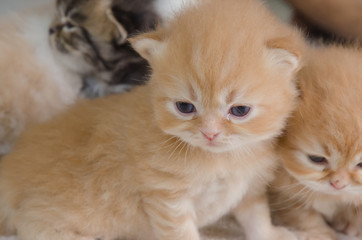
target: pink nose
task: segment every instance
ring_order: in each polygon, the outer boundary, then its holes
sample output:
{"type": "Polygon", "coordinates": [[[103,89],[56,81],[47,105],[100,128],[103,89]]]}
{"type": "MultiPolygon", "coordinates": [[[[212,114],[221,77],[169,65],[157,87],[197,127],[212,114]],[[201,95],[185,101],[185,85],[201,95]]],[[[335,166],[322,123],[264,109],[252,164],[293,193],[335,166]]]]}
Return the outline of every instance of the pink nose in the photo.
{"type": "Polygon", "coordinates": [[[212,141],[221,133],[219,132],[220,133],[205,132],[201,132],[205,138],[206,138],[210,141],[212,141]]]}
{"type": "Polygon", "coordinates": [[[350,180],[350,176],[348,172],[344,169],[340,169],[335,172],[331,174],[330,179],[330,184],[334,189],[339,190],[340,190],[348,186],[350,180]]]}
{"type": "Polygon", "coordinates": [[[340,190],[346,187],[347,185],[347,184],[339,180],[331,180],[330,183],[331,186],[337,190],[340,190]]]}

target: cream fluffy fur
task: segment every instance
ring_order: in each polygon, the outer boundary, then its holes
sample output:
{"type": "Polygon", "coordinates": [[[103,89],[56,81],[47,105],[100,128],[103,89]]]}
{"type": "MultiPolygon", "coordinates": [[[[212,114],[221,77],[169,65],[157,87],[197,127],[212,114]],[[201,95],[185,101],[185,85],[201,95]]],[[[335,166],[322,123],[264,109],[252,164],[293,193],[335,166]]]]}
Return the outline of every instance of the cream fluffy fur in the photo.
{"type": "Polygon", "coordinates": [[[66,70],[54,57],[52,50],[49,46],[48,37],[48,29],[54,15],[53,5],[39,9],[34,12],[27,12],[5,17],[0,22],[0,123],[0,156],[9,152],[15,139],[25,126],[32,123],[44,121],[66,108],[70,104],[74,103],[81,86],[81,79],[77,76],[66,70]]]}
{"type": "Polygon", "coordinates": [[[358,165],[362,163],[362,94],[362,51],[353,48],[333,47],[310,49],[307,60],[307,66],[301,70],[299,79],[301,92],[301,101],[288,126],[286,136],[282,138],[280,151],[286,170],[279,173],[273,189],[272,205],[275,211],[275,218],[281,223],[306,232],[302,234],[307,239],[336,239],[336,234],[326,223],[324,219],[333,224],[338,225],[338,230],[344,231],[349,235],[362,237],[361,209],[362,197],[362,166],[358,165]],[[324,157],[325,161],[321,163],[312,162],[308,155],[324,157]]]}
{"type": "Polygon", "coordinates": [[[266,199],[264,195],[266,184],[273,179],[273,171],[277,163],[274,153],[274,140],[281,132],[289,115],[294,108],[297,95],[294,77],[300,66],[300,59],[304,44],[299,33],[277,21],[259,2],[251,0],[210,0],[197,7],[192,7],[181,13],[166,28],[134,38],[131,42],[141,55],[148,59],[153,69],[152,79],[148,85],[136,88],[127,94],[80,103],[65,113],[44,124],[35,126],[24,133],[12,153],[5,157],[0,164],[0,221],[2,234],[17,233],[21,240],[85,240],[99,238],[106,240],[117,238],[175,240],[179,239],[196,240],[200,239],[198,228],[211,224],[230,211],[244,228],[248,240],[288,240],[295,239],[294,235],[285,229],[272,226],[266,199]],[[176,108],[176,103],[181,101],[193,104],[197,110],[191,114],[181,114],[176,108]],[[231,109],[238,106],[250,106],[251,112],[243,117],[231,116],[231,109]],[[202,133],[217,133],[217,137],[212,141],[205,138],[202,133]]]}

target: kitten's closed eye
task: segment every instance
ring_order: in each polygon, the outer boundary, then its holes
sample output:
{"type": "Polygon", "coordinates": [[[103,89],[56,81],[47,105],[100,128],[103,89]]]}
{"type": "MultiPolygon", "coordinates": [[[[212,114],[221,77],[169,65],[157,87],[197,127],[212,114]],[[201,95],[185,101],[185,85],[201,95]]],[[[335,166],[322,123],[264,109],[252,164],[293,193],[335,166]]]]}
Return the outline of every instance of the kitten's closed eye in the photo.
{"type": "Polygon", "coordinates": [[[326,158],[324,157],[312,155],[308,155],[308,158],[313,162],[319,164],[328,164],[328,162],[326,158]]]}

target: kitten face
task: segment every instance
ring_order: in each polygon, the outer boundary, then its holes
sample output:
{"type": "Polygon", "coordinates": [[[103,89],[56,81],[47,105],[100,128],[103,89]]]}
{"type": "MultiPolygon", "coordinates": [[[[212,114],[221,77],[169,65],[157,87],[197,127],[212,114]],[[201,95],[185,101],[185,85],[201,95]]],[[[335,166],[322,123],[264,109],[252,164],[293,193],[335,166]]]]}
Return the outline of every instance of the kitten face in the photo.
{"type": "MultiPolygon", "coordinates": [[[[268,96],[267,82],[263,87],[260,82],[256,85],[248,83],[264,79],[269,80],[266,72],[262,73],[247,70],[233,69],[232,77],[210,76],[205,78],[186,73],[199,71],[194,65],[179,66],[179,72],[161,72],[166,75],[157,77],[162,82],[157,88],[156,112],[161,127],[166,133],[177,136],[192,145],[214,152],[228,151],[248,144],[252,144],[269,138],[278,133],[286,114],[283,109],[278,109],[284,96],[275,96],[275,100],[269,102],[263,96],[268,96]]],[[[176,62],[171,66],[178,66],[176,62]]],[[[289,98],[293,102],[291,94],[289,98]]]]}
{"type": "Polygon", "coordinates": [[[360,68],[362,54],[354,50],[348,50],[340,48],[332,48],[328,50],[322,49],[311,55],[315,58],[301,73],[302,102],[292,119],[286,136],[282,142],[281,151],[285,165],[288,171],[303,184],[314,191],[330,194],[358,196],[362,194],[362,114],[361,110],[362,72],[360,68]]]}
{"type": "Polygon", "coordinates": [[[57,0],[57,6],[58,14],[49,29],[49,35],[51,46],[55,49],[63,63],[69,68],[76,72],[85,73],[97,71],[104,71],[112,69],[110,61],[114,55],[113,53],[115,45],[124,43],[127,36],[127,31],[117,22],[113,16],[107,1],[100,1],[92,0],[88,1],[82,0],[57,0]]]}
{"type": "MultiPolygon", "coordinates": [[[[151,82],[153,92],[155,116],[161,129],[168,134],[175,136],[195,147],[214,152],[223,152],[251,145],[264,140],[272,138],[279,134],[289,113],[294,106],[294,100],[297,94],[293,82],[293,73],[298,65],[298,57],[282,48],[268,48],[268,40],[278,42],[275,38],[260,41],[256,35],[250,39],[243,34],[236,34],[232,27],[225,29],[210,20],[210,26],[204,26],[204,31],[197,27],[193,28],[191,22],[197,20],[197,14],[189,13],[180,24],[170,24],[169,29],[164,29],[132,40],[133,45],[140,54],[149,60],[153,69],[153,76],[151,82]]],[[[227,24],[233,25],[233,19],[224,19],[227,24]]],[[[216,9],[209,11],[214,13],[216,9]]]]}
{"type": "MultiPolygon", "coordinates": [[[[329,194],[340,195],[346,194],[358,196],[362,193],[362,144],[356,144],[350,148],[345,146],[343,150],[331,140],[335,136],[327,136],[315,138],[310,137],[321,132],[317,131],[311,132],[311,136],[297,140],[295,143],[288,145],[289,150],[283,150],[283,156],[288,172],[290,173],[304,185],[315,191],[329,194]]],[[[361,143],[361,138],[355,141],[361,143]]]]}

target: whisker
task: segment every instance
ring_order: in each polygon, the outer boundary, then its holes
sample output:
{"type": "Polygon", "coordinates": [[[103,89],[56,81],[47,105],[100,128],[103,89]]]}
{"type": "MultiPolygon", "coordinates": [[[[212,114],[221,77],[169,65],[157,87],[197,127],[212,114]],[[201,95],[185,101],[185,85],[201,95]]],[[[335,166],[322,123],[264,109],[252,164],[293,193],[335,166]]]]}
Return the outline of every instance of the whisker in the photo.
{"type": "Polygon", "coordinates": [[[182,143],[183,145],[183,141],[182,141],[179,139],[177,140],[178,144],[177,145],[172,152],[169,157],[168,160],[171,160],[173,156],[173,155],[180,146],[182,143]]]}

